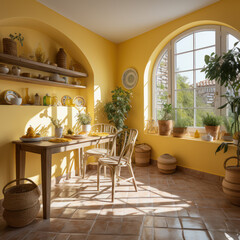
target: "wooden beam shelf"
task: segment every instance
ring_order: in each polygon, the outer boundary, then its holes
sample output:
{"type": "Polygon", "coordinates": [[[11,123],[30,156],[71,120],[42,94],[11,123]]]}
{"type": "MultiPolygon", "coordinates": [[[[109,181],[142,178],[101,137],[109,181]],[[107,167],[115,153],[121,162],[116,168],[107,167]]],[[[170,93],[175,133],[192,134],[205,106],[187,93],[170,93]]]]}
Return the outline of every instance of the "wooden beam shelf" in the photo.
{"type": "Polygon", "coordinates": [[[58,82],[48,80],[44,80],[35,78],[31,78],[19,76],[7,74],[4,74],[0,73],[0,80],[14,81],[18,82],[22,82],[34,84],[45,85],[58,87],[69,88],[86,88],[86,86],[78,85],[69,84],[58,82]]]}
{"type": "Polygon", "coordinates": [[[47,64],[34,61],[14,56],[8,54],[0,53],[0,61],[6,63],[15,65],[28,68],[46,72],[59,74],[62,75],[70,77],[80,78],[84,77],[84,78],[88,76],[87,73],[84,73],[67,69],[62,68],[47,64]]]}

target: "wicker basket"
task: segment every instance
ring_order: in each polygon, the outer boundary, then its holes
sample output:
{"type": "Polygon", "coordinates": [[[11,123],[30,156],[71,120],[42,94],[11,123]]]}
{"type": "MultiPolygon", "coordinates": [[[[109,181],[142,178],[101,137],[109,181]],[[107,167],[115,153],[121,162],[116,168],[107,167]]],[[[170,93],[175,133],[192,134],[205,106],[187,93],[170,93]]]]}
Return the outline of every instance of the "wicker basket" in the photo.
{"type": "Polygon", "coordinates": [[[176,162],[177,164],[176,158],[175,158],[169,154],[165,154],[161,155],[158,159],[158,169],[160,173],[166,174],[170,174],[175,172],[176,170],[176,162]]]}
{"type": "Polygon", "coordinates": [[[38,187],[32,180],[25,178],[17,180],[17,179],[10,182],[3,188],[4,199],[2,204],[4,209],[11,210],[20,210],[29,208],[33,206],[37,203],[40,196],[40,192],[38,187]],[[21,184],[11,187],[7,189],[6,188],[12,183],[21,180],[26,180],[32,183],[30,184],[21,184]]]}
{"type": "Polygon", "coordinates": [[[40,203],[38,200],[37,203],[33,206],[29,208],[22,210],[16,211],[12,211],[4,209],[3,213],[3,217],[9,226],[14,227],[23,227],[31,223],[36,217],[40,209],[40,203]]]}
{"type": "Polygon", "coordinates": [[[59,67],[63,68],[67,68],[67,56],[63,48],[60,48],[57,54],[56,58],[56,62],[58,66],[59,67]]]}
{"type": "Polygon", "coordinates": [[[39,199],[40,193],[38,186],[31,180],[26,178],[17,179],[12,181],[5,185],[2,191],[4,195],[3,206],[4,210],[3,217],[9,226],[16,227],[23,227],[31,223],[36,217],[39,211],[40,207],[39,199]],[[7,189],[10,184],[16,182],[23,180],[27,180],[32,184],[21,184],[11,187],[7,189]]]}
{"type": "Polygon", "coordinates": [[[6,54],[17,56],[17,45],[15,41],[10,38],[3,38],[3,52],[6,54]]]}
{"type": "Polygon", "coordinates": [[[136,145],[135,150],[135,162],[136,166],[144,167],[149,165],[151,156],[151,147],[147,144],[143,143],[143,144],[136,145]]]}

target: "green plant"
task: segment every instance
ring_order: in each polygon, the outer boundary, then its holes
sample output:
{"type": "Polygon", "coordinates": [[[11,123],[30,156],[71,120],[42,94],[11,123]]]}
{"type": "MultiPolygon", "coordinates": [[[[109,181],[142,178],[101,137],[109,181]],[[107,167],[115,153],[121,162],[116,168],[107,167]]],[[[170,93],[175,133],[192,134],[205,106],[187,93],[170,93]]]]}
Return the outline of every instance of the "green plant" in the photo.
{"type": "Polygon", "coordinates": [[[178,117],[176,121],[174,123],[174,127],[179,128],[185,128],[190,125],[189,124],[189,123],[187,119],[183,119],[179,117],[178,117]]]}
{"type": "Polygon", "coordinates": [[[162,115],[161,120],[172,120],[173,118],[173,112],[172,105],[170,104],[164,104],[163,107],[162,111],[162,115]]]}
{"type": "Polygon", "coordinates": [[[130,101],[131,103],[131,92],[124,90],[120,87],[117,87],[115,90],[111,91],[112,95],[112,101],[107,103],[106,104],[104,107],[105,112],[107,113],[107,117],[110,123],[114,123],[114,124],[118,130],[123,129],[128,127],[124,124],[124,123],[126,119],[131,108],[130,101]]]}
{"type": "Polygon", "coordinates": [[[59,119],[54,119],[53,117],[49,117],[53,125],[57,128],[61,128],[62,127],[59,119]]]}
{"type": "Polygon", "coordinates": [[[223,123],[228,134],[229,132],[232,136],[234,134],[232,126],[233,122],[233,119],[228,117],[224,117],[223,119],[223,123]]]}
{"type": "Polygon", "coordinates": [[[217,126],[221,125],[221,118],[220,116],[216,116],[212,114],[207,113],[207,114],[203,116],[202,120],[204,125],[207,126],[217,126]]]}
{"type": "Polygon", "coordinates": [[[89,113],[85,114],[86,113],[79,113],[77,117],[77,118],[81,125],[89,125],[90,124],[92,119],[89,113]]]}
{"type": "Polygon", "coordinates": [[[17,34],[16,32],[15,35],[11,34],[9,34],[9,37],[13,40],[17,39],[20,43],[21,45],[22,46],[23,46],[23,42],[24,38],[21,33],[17,34]]]}

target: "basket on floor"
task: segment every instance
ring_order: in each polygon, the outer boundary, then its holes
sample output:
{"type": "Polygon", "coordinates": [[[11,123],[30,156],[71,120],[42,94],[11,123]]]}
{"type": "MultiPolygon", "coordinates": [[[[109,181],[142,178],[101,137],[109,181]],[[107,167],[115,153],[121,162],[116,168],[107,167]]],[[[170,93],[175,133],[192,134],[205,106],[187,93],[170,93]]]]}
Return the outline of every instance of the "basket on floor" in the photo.
{"type": "Polygon", "coordinates": [[[4,195],[3,206],[4,209],[3,216],[8,225],[14,227],[22,227],[27,225],[31,223],[36,217],[40,208],[39,198],[40,196],[40,192],[38,186],[31,180],[26,178],[17,179],[12,181],[5,185],[2,191],[4,195]],[[30,182],[30,184],[21,184],[8,188],[6,187],[15,182],[25,180],[30,182]]]}

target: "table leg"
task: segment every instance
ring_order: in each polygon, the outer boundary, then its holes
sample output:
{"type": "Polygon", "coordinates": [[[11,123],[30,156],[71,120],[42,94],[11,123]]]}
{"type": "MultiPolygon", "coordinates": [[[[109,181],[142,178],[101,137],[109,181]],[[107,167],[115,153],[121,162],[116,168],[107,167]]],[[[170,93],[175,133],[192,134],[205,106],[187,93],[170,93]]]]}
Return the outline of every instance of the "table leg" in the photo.
{"type": "MultiPolygon", "coordinates": [[[[22,150],[21,149],[20,145],[16,145],[16,179],[23,178],[25,177],[25,166],[26,152],[22,150]]],[[[17,184],[20,184],[20,181],[17,181],[17,184]]]]}
{"type": "Polygon", "coordinates": [[[76,174],[77,176],[81,176],[82,174],[82,168],[83,164],[82,166],[83,158],[83,148],[78,148],[78,165],[79,169],[77,173],[76,174]]]}
{"type": "Polygon", "coordinates": [[[43,210],[43,218],[45,219],[49,219],[50,217],[50,211],[51,193],[51,173],[52,159],[52,155],[48,150],[44,150],[41,154],[41,164],[42,182],[42,192],[43,210]]]}

